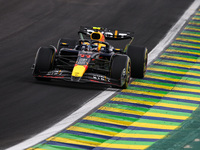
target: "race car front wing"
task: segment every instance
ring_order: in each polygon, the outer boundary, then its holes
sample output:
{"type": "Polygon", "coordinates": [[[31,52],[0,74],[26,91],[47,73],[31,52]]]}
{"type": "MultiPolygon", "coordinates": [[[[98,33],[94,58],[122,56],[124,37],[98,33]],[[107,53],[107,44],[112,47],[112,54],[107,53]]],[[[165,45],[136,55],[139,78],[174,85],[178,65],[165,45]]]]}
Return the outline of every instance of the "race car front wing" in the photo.
{"type": "Polygon", "coordinates": [[[80,83],[87,82],[98,83],[102,84],[111,85],[119,87],[121,87],[120,80],[120,79],[118,80],[108,77],[107,76],[95,73],[86,73],[82,76],[84,77],[75,77],[71,76],[72,72],[67,70],[53,70],[51,71],[46,72],[42,72],[39,74],[34,74],[34,77],[44,78],[57,79],[61,79],[70,82],[82,82],[80,83]]]}

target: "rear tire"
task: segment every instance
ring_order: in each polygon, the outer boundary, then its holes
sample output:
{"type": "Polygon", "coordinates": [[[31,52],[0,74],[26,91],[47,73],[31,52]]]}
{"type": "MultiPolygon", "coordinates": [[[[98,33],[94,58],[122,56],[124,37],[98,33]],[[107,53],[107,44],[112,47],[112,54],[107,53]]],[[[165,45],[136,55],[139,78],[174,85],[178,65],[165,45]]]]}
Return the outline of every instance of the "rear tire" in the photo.
{"type": "MultiPolygon", "coordinates": [[[[35,66],[33,71],[33,75],[37,75],[36,76],[43,72],[47,72],[51,70],[53,66],[55,55],[55,50],[52,48],[47,48],[41,47],[40,49],[39,47],[37,54],[36,53],[35,66]]],[[[50,78],[36,77],[34,77],[38,80],[47,81],[51,80],[50,78]]]]}
{"type": "Polygon", "coordinates": [[[145,74],[147,68],[147,64],[148,52],[147,48],[143,47],[129,46],[127,51],[127,55],[130,57],[131,61],[131,77],[136,78],[143,78],[145,74]]]}
{"type": "Polygon", "coordinates": [[[57,46],[57,50],[59,54],[60,49],[65,48],[69,48],[74,49],[76,45],[77,40],[76,42],[76,40],[66,39],[60,39],[58,42],[57,46]]]}
{"type": "Polygon", "coordinates": [[[120,85],[121,83],[121,88],[126,89],[128,86],[129,80],[130,82],[131,65],[130,58],[128,56],[124,55],[118,55],[114,56],[112,63],[111,70],[111,78],[118,80],[119,80],[120,85]]]}

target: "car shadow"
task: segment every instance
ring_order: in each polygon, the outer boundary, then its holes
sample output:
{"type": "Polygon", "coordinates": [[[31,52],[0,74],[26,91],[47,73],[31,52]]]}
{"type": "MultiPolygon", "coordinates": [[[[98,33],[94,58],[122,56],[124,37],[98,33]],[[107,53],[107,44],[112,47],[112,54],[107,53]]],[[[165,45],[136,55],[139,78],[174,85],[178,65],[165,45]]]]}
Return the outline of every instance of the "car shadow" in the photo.
{"type": "Polygon", "coordinates": [[[55,86],[64,87],[77,89],[81,89],[96,90],[100,90],[117,91],[121,89],[113,88],[109,85],[100,84],[96,83],[84,82],[85,83],[79,82],[73,82],[54,79],[53,79],[50,81],[39,81],[34,78],[30,79],[27,80],[30,80],[28,81],[34,84],[39,84],[37,85],[41,84],[51,86],[55,86]]]}

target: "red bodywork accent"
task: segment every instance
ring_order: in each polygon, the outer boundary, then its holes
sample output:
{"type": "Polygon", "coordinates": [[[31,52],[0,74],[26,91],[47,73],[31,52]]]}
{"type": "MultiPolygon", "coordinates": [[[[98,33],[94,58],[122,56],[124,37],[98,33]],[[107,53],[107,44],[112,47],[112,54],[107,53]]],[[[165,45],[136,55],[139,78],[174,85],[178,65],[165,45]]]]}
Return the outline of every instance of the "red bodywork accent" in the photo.
{"type": "Polygon", "coordinates": [[[64,78],[64,76],[45,76],[37,75],[39,76],[34,76],[37,77],[50,78],[64,78]]]}
{"type": "Polygon", "coordinates": [[[105,42],[105,38],[104,34],[100,33],[102,34],[102,39],[101,37],[100,41],[105,42]]]}
{"type": "Polygon", "coordinates": [[[92,56],[90,55],[80,54],[81,57],[85,57],[90,58],[92,56]]]}
{"type": "Polygon", "coordinates": [[[85,72],[88,68],[88,65],[84,65],[85,69],[85,72]]]}
{"type": "Polygon", "coordinates": [[[90,81],[99,83],[99,81],[94,80],[90,79],[90,81]]]}

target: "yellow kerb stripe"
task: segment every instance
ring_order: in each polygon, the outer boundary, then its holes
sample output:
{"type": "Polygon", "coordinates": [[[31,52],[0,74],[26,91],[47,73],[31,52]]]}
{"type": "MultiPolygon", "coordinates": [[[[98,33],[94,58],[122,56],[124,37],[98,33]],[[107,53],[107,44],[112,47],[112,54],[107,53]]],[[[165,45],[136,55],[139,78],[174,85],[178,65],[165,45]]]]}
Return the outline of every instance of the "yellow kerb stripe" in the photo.
{"type": "Polygon", "coordinates": [[[194,22],[189,22],[189,24],[196,25],[200,25],[200,23],[194,22]]]}
{"type": "Polygon", "coordinates": [[[175,98],[188,100],[199,101],[200,101],[200,98],[195,97],[183,96],[179,95],[167,94],[166,97],[175,98]]]}
{"type": "Polygon", "coordinates": [[[196,69],[200,69],[200,66],[193,66],[190,68],[196,69]]]}
{"type": "Polygon", "coordinates": [[[156,102],[143,101],[143,100],[132,99],[120,98],[115,97],[110,100],[115,101],[126,102],[130,103],[143,104],[153,106],[156,102]]]}
{"type": "Polygon", "coordinates": [[[116,132],[106,131],[92,129],[84,128],[82,127],[72,126],[67,129],[68,130],[83,132],[95,134],[105,135],[108,136],[112,136],[116,134],[116,132]]]}
{"type": "Polygon", "coordinates": [[[147,114],[146,112],[144,116],[149,116],[153,117],[151,116],[156,117],[160,117],[174,119],[178,119],[185,120],[189,117],[187,116],[182,116],[172,115],[159,113],[147,112],[147,114]]]}
{"type": "Polygon", "coordinates": [[[123,121],[110,119],[97,117],[92,116],[88,116],[84,118],[84,120],[88,120],[100,122],[108,123],[120,125],[129,126],[132,122],[127,121],[123,121]]]}
{"type": "Polygon", "coordinates": [[[179,71],[169,70],[156,68],[148,68],[148,70],[156,71],[163,72],[173,73],[178,74],[186,74],[186,72],[179,71]]]}
{"type": "Polygon", "coordinates": [[[155,93],[151,92],[141,91],[131,90],[125,89],[121,91],[124,92],[137,94],[149,95],[154,96],[158,96],[162,97],[166,94],[155,93]]]}
{"type": "Polygon", "coordinates": [[[182,35],[188,35],[193,36],[200,37],[200,35],[196,34],[188,33],[179,33],[182,35]]]}
{"type": "Polygon", "coordinates": [[[170,45],[175,46],[180,46],[190,48],[200,49],[200,47],[196,46],[189,45],[181,44],[173,43],[170,45]]]}
{"type": "Polygon", "coordinates": [[[191,75],[196,76],[200,76],[200,74],[198,73],[189,72],[185,75],[191,75]]]}
{"type": "Polygon", "coordinates": [[[181,79],[180,82],[183,83],[195,84],[199,84],[200,86],[200,82],[196,81],[192,81],[184,79],[181,79]]]}
{"type": "Polygon", "coordinates": [[[124,133],[122,132],[116,135],[117,137],[130,138],[146,138],[153,139],[151,138],[156,139],[160,139],[164,137],[165,137],[165,135],[161,135],[149,134],[142,134],[128,133],[124,133]]]}
{"type": "Polygon", "coordinates": [[[174,63],[166,62],[156,61],[153,63],[163,65],[174,66],[178,67],[191,68],[191,66],[189,65],[185,65],[174,63]]]}
{"type": "Polygon", "coordinates": [[[131,145],[119,144],[107,143],[103,143],[98,147],[108,148],[112,148],[121,149],[119,148],[124,149],[131,149],[129,150],[138,149],[146,149],[146,148],[150,146],[148,145],[131,145]]]}
{"type": "Polygon", "coordinates": [[[131,84],[136,85],[137,85],[149,87],[153,87],[163,89],[170,90],[174,87],[171,86],[167,86],[155,84],[145,83],[139,82],[135,82],[131,84]]]}
{"type": "Polygon", "coordinates": [[[172,90],[184,91],[188,92],[187,91],[200,93],[200,89],[196,89],[186,88],[178,87],[176,87],[172,90]]]}
{"type": "Polygon", "coordinates": [[[142,127],[149,128],[160,129],[164,129],[173,130],[177,128],[179,126],[167,125],[163,125],[157,124],[147,123],[137,122],[133,122],[135,123],[131,124],[131,126],[142,127]]]}
{"type": "Polygon", "coordinates": [[[173,108],[180,109],[194,110],[196,109],[196,107],[181,105],[173,104],[158,102],[160,103],[158,103],[154,106],[160,106],[173,108]]]}
{"type": "Polygon", "coordinates": [[[180,80],[178,79],[170,78],[166,77],[156,76],[151,75],[147,75],[144,77],[149,78],[156,79],[168,81],[178,82],[180,80]]]}
{"type": "Polygon", "coordinates": [[[159,56],[162,58],[167,58],[177,60],[182,60],[186,61],[195,62],[198,60],[194,59],[186,58],[182,57],[172,56],[164,55],[159,56]]]}
{"type": "Polygon", "coordinates": [[[196,31],[200,31],[200,29],[189,27],[185,27],[185,29],[188,29],[196,31]]]}
{"type": "Polygon", "coordinates": [[[170,52],[177,52],[181,53],[190,54],[200,55],[200,53],[194,52],[185,51],[179,50],[168,49],[165,51],[170,52]]]}
{"type": "Polygon", "coordinates": [[[89,146],[96,146],[100,144],[101,143],[97,142],[85,141],[72,139],[59,137],[55,137],[52,139],[47,139],[47,141],[52,141],[64,143],[75,144],[89,146]]]}
{"type": "Polygon", "coordinates": [[[195,20],[200,20],[200,18],[193,17],[192,19],[195,20]]]}
{"type": "Polygon", "coordinates": [[[137,111],[124,109],[115,108],[109,107],[105,107],[103,106],[99,108],[99,110],[103,110],[115,112],[124,113],[138,115],[142,116],[144,113],[144,112],[137,111]]]}

